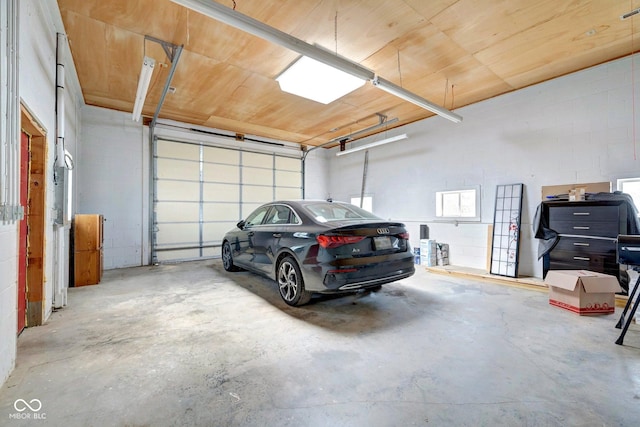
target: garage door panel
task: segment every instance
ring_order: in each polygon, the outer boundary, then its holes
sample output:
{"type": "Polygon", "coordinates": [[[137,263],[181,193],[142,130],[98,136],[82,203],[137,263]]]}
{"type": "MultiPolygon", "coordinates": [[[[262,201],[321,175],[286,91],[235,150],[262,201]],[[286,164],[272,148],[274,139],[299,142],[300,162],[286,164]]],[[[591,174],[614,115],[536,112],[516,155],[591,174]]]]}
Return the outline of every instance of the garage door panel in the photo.
{"type": "Polygon", "coordinates": [[[203,180],[206,182],[231,183],[240,183],[240,172],[238,166],[205,163],[203,166],[203,180]]]}
{"type": "Polygon", "coordinates": [[[200,235],[199,230],[200,230],[199,223],[196,222],[192,223],[168,224],[158,223],[157,226],[158,232],[156,241],[158,245],[190,244],[197,245],[200,239],[200,235]]]}
{"type": "Polygon", "coordinates": [[[156,208],[156,219],[159,224],[167,222],[183,222],[188,221],[199,222],[199,203],[168,202],[159,203],[156,208]]]}
{"type": "Polygon", "coordinates": [[[263,204],[264,203],[243,203],[242,206],[242,219],[246,219],[251,213],[263,204]]]}
{"type": "Polygon", "coordinates": [[[200,177],[199,165],[198,162],[159,158],[157,160],[157,175],[158,179],[175,179],[191,181],[199,181],[200,177]]]}
{"type": "Polygon", "coordinates": [[[247,152],[242,152],[242,165],[246,167],[254,167],[269,168],[269,169],[273,168],[273,155],[247,152]]]}
{"type": "Polygon", "coordinates": [[[277,187],[276,190],[276,200],[293,199],[300,199],[301,197],[301,189],[299,188],[293,188],[277,187]]]}
{"type": "Polygon", "coordinates": [[[276,179],[275,186],[297,187],[301,187],[301,175],[299,172],[279,171],[275,171],[276,179]]]}
{"type": "Polygon", "coordinates": [[[292,171],[300,173],[301,171],[301,162],[299,158],[278,157],[278,155],[275,159],[275,169],[277,170],[292,171]]]}
{"type": "Polygon", "coordinates": [[[165,157],[169,158],[190,160],[195,161],[199,161],[200,157],[200,147],[196,145],[175,142],[165,141],[158,141],[156,153],[158,157],[165,157]]]}
{"type": "Polygon", "coordinates": [[[239,202],[240,198],[240,186],[237,184],[219,184],[203,183],[203,197],[204,201],[236,202],[239,202]]]}
{"type": "Polygon", "coordinates": [[[220,244],[226,232],[230,231],[236,227],[237,219],[236,221],[213,223],[207,223],[203,224],[203,235],[206,240],[210,242],[220,244]]]}
{"type": "Polygon", "coordinates": [[[186,250],[169,250],[168,251],[162,250],[156,252],[156,257],[158,262],[164,262],[184,260],[190,260],[200,258],[200,253],[199,249],[190,249],[186,250]]]}
{"type": "Polygon", "coordinates": [[[165,180],[158,180],[156,185],[157,193],[157,200],[164,202],[167,201],[199,201],[200,197],[200,184],[197,182],[169,181],[165,180]]]}
{"type": "Polygon", "coordinates": [[[273,200],[273,190],[271,187],[255,186],[245,185],[242,189],[242,198],[243,202],[252,203],[265,203],[269,202],[273,200]]]}
{"type": "Polygon", "coordinates": [[[230,165],[238,166],[240,163],[240,151],[215,147],[204,147],[203,152],[203,158],[204,162],[211,163],[222,163],[230,165]]]}
{"type": "Polygon", "coordinates": [[[240,218],[239,204],[227,203],[205,203],[203,206],[203,221],[207,222],[214,221],[231,221],[235,224],[240,218]]]}
{"type": "Polygon", "coordinates": [[[214,247],[210,248],[208,247],[203,249],[203,257],[212,258],[217,258],[221,257],[221,248],[219,247],[214,247]]]}
{"type": "Polygon", "coordinates": [[[168,141],[155,140],[153,163],[154,171],[153,199],[154,225],[152,255],[154,262],[189,260],[205,257],[219,257],[221,240],[226,232],[234,228],[239,220],[245,218],[258,207],[274,198],[301,198],[301,160],[273,154],[255,153],[242,150],[168,141]]]}
{"type": "Polygon", "coordinates": [[[242,180],[243,184],[256,185],[254,184],[263,185],[273,185],[273,170],[266,169],[250,168],[242,168],[242,180]]]}

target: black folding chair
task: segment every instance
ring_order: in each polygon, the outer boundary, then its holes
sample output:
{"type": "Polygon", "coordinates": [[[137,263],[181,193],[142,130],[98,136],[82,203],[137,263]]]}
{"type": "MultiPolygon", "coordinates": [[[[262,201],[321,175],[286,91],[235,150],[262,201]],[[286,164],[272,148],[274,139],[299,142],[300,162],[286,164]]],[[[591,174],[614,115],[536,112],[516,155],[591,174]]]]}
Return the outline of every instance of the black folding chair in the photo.
{"type": "MultiPolygon", "coordinates": [[[[617,253],[618,263],[627,265],[633,270],[640,272],[640,235],[619,235],[617,243],[617,253]]],[[[615,343],[619,345],[623,345],[624,337],[637,310],[640,303],[640,297],[636,298],[630,313],[627,314],[637,292],[640,284],[640,274],[633,288],[633,289],[628,295],[628,299],[621,316],[616,326],[617,330],[622,328],[621,334],[615,343]]]]}

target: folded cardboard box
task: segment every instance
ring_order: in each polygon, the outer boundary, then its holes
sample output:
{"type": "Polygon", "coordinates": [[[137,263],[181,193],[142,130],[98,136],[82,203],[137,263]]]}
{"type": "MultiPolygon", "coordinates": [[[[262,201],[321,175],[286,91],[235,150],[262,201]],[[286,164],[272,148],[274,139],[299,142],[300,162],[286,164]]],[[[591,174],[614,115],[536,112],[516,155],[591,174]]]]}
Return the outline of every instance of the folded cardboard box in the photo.
{"type": "Polygon", "coordinates": [[[566,309],[581,315],[610,314],[615,312],[615,293],[621,291],[617,278],[613,276],[585,270],[549,270],[544,281],[549,286],[549,304],[566,309]]]}

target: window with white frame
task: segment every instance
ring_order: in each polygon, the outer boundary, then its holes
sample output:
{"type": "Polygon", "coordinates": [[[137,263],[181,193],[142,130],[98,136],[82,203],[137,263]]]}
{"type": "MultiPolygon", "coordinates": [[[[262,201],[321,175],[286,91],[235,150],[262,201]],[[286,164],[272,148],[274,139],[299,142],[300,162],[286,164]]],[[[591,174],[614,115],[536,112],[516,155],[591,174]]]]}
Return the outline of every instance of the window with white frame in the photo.
{"type": "Polygon", "coordinates": [[[479,187],[445,191],[440,191],[436,192],[436,217],[442,219],[454,219],[460,221],[480,221],[480,191],[479,187]]]}
{"type": "Polygon", "coordinates": [[[362,206],[361,203],[361,198],[359,197],[351,197],[350,202],[352,204],[356,206],[358,206],[365,210],[369,212],[373,212],[373,205],[372,196],[364,196],[362,200],[362,206]]]}
{"type": "Polygon", "coordinates": [[[630,195],[632,198],[637,209],[640,210],[640,177],[638,178],[618,179],[617,184],[617,189],[622,192],[630,195]]]}

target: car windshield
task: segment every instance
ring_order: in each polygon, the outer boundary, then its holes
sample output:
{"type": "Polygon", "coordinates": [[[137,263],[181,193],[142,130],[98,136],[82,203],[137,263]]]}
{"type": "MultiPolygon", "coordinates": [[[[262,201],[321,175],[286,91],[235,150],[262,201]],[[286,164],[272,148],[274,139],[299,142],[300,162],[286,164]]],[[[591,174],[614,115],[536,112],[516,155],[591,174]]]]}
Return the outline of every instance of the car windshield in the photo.
{"type": "Polygon", "coordinates": [[[353,205],[341,203],[325,202],[316,202],[318,203],[306,204],[305,209],[310,212],[312,217],[319,222],[324,222],[348,220],[379,220],[382,219],[365,210],[353,205]]]}

